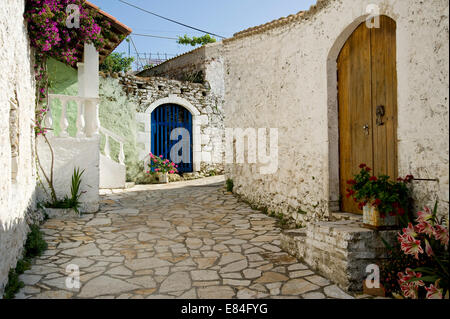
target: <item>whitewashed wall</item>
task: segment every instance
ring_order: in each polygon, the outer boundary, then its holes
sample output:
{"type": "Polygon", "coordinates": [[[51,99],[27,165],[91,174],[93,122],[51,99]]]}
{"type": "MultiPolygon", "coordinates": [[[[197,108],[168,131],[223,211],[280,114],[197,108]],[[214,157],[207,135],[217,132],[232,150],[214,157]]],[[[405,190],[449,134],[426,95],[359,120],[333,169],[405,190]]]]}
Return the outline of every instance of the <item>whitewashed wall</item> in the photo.
{"type": "Polygon", "coordinates": [[[316,7],[305,14],[303,18],[259,34],[224,41],[225,51],[225,127],[273,127],[279,129],[279,169],[276,175],[260,175],[252,164],[228,166],[228,176],[233,179],[236,192],[251,201],[263,204],[271,210],[290,214],[299,220],[327,217],[330,211],[337,209],[339,196],[337,103],[336,80],[336,59],[341,48],[350,34],[366,17],[366,7],[370,4],[378,4],[381,13],[397,21],[398,123],[399,175],[413,174],[417,178],[436,179],[440,181],[414,181],[414,192],[418,205],[432,205],[437,197],[440,201],[441,213],[448,213],[449,191],[448,163],[449,159],[448,124],[449,118],[448,79],[448,0],[423,1],[415,0],[319,0],[316,7]]]}
{"type": "Polygon", "coordinates": [[[23,17],[24,7],[24,0],[7,0],[1,2],[0,9],[0,299],[3,295],[3,290],[7,280],[9,269],[14,267],[21,252],[28,230],[26,221],[27,211],[34,208],[34,196],[35,182],[33,148],[34,150],[34,132],[32,126],[34,121],[35,89],[32,54],[23,17]],[[10,131],[12,127],[17,125],[19,134],[16,180],[12,180],[12,170],[10,131]],[[14,102],[17,114],[15,123],[10,123],[11,99],[15,99],[17,91],[17,103],[14,102]]]}
{"type": "MultiPolygon", "coordinates": [[[[75,167],[85,171],[82,176],[82,181],[79,189],[83,193],[80,199],[81,206],[80,211],[91,213],[97,212],[99,208],[99,174],[100,138],[98,136],[87,138],[69,138],[50,137],[49,141],[52,146],[55,155],[54,160],[54,186],[56,193],[58,199],[63,199],[66,195],[70,197],[71,193],[71,180],[75,167]]],[[[37,139],[37,149],[40,161],[47,175],[50,173],[51,161],[51,153],[43,138],[41,137],[37,139]]],[[[42,186],[37,188],[37,199],[41,202],[46,202],[50,200],[49,196],[43,191],[42,186]]],[[[40,172],[44,187],[48,186],[40,172]]]]}

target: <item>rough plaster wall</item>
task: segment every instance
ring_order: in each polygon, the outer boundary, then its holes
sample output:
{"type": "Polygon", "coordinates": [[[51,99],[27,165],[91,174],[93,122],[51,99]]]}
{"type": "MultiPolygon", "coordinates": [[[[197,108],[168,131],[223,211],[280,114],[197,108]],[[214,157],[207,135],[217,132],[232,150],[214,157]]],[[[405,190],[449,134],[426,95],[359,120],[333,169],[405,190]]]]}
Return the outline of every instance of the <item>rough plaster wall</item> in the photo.
{"type": "MultiPolygon", "coordinates": [[[[126,139],[126,143],[124,146],[125,158],[125,162],[127,170],[127,181],[135,181],[142,176],[142,168],[140,167],[138,158],[139,152],[136,140],[137,128],[137,124],[135,120],[135,116],[138,103],[136,99],[132,97],[128,97],[117,79],[110,77],[100,77],[100,101],[99,116],[101,125],[105,128],[113,132],[126,139]]],[[[117,159],[120,151],[120,145],[110,138],[111,158],[117,159]]],[[[102,138],[101,145],[102,152],[104,145],[104,138],[102,138]]]]}
{"type": "Polygon", "coordinates": [[[150,69],[141,72],[137,76],[144,77],[164,77],[170,79],[182,81],[186,80],[186,76],[200,71],[203,72],[204,79],[210,87],[212,92],[218,96],[224,97],[223,57],[223,42],[217,42],[203,46],[165,62],[150,69]]]}
{"type": "MultiPolygon", "coordinates": [[[[72,96],[78,96],[78,78],[77,69],[71,67],[50,57],[47,62],[47,65],[49,77],[49,91],[53,94],[60,94],[72,96]]],[[[77,108],[76,103],[70,102],[67,108],[66,115],[69,122],[69,126],[67,130],[70,136],[75,137],[77,129],[76,126],[77,108]]],[[[51,107],[54,126],[54,132],[57,137],[60,132],[61,102],[57,100],[52,103],[51,107]]]]}
{"type": "MultiPolygon", "coordinates": [[[[201,150],[202,154],[201,163],[201,171],[208,172],[213,170],[217,173],[223,172],[223,139],[224,135],[223,116],[223,102],[222,97],[217,96],[207,87],[201,84],[171,80],[156,77],[146,78],[142,78],[130,76],[119,76],[120,84],[115,90],[125,90],[130,101],[138,100],[138,105],[136,111],[143,114],[151,104],[170,95],[175,95],[186,100],[192,104],[200,113],[201,127],[200,125],[201,141],[201,150]]],[[[143,128],[138,125],[138,136],[137,143],[141,153],[144,148],[143,143],[147,141],[147,137],[143,135],[143,128]]],[[[120,122],[120,115],[116,120],[120,122]]]]}
{"type": "Polygon", "coordinates": [[[1,3],[0,10],[0,143],[0,299],[3,295],[3,290],[7,280],[9,269],[14,267],[21,253],[28,229],[26,221],[28,217],[28,212],[34,209],[34,193],[35,183],[33,154],[34,144],[34,133],[31,126],[34,120],[34,98],[35,92],[33,67],[32,62],[32,52],[30,48],[25,24],[22,16],[24,9],[24,0],[8,0],[1,3]],[[9,120],[10,114],[10,100],[15,98],[15,90],[17,94],[17,111],[19,138],[18,174],[15,183],[11,179],[11,159],[10,126],[9,120]]]}
{"type": "Polygon", "coordinates": [[[225,42],[225,126],[245,128],[275,127],[279,129],[279,169],[277,174],[261,175],[249,164],[228,166],[228,176],[234,180],[235,191],[251,201],[260,203],[272,210],[292,215],[300,221],[326,217],[335,206],[339,196],[336,186],[338,182],[336,106],[336,89],[331,89],[336,71],[334,63],[341,47],[350,33],[364,18],[367,4],[378,4],[382,14],[386,14],[397,21],[398,112],[399,175],[412,174],[419,178],[438,178],[439,182],[415,182],[414,188],[418,206],[432,203],[431,199],[438,197],[440,201],[441,213],[448,213],[448,50],[448,0],[425,1],[325,0],[320,2],[321,9],[307,18],[266,32],[235,40],[225,42]],[[333,63],[327,64],[329,57],[333,63]]]}
{"type": "MultiPolygon", "coordinates": [[[[54,186],[58,199],[62,199],[65,195],[70,196],[71,180],[75,168],[79,168],[80,171],[85,170],[82,179],[80,190],[84,194],[80,197],[81,207],[81,211],[90,213],[97,212],[99,208],[99,155],[99,137],[85,138],[67,138],[49,137],[49,141],[55,154],[54,165],[54,186]]],[[[46,173],[50,175],[51,155],[50,150],[42,137],[37,139],[37,149],[40,161],[42,164],[46,173]]],[[[40,202],[46,202],[50,200],[49,196],[43,190],[42,186],[47,187],[47,183],[45,182],[41,170],[40,172],[43,184],[38,187],[37,197],[40,202]]]]}

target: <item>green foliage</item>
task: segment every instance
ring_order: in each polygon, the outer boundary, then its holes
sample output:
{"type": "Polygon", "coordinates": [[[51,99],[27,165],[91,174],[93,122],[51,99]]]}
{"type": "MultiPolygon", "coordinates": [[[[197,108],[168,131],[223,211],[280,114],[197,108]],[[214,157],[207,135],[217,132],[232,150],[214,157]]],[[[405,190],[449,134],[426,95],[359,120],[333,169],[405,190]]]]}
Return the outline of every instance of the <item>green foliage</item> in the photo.
{"type": "Polygon", "coordinates": [[[8,278],[8,282],[5,288],[5,290],[3,298],[6,299],[13,299],[15,295],[20,289],[24,287],[24,283],[23,282],[19,280],[19,274],[14,270],[16,269],[12,269],[9,271],[8,278]]]}
{"type": "Polygon", "coordinates": [[[405,179],[400,178],[395,182],[391,181],[389,176],[381,175],[377,177],[370,174],[371,169],[364,164],[359,165],[361,171],[346,183],[350,186],[347,189],[347,198],[352,197],[355,201],[359,203],[359,209],[363,209],[364,205],[371,205],[377,208],[382,218],[388,215],[394,216],[398,216],[402,226],[406,226],[410,220],[409,216],[411,199],[410,190],[408,185],[413,179],[412,175],[405,176],[405,179]]]}
{"type": "Polygon", "coordinates": [[[41,256],[41,254],[48,248],[47,244],[43,238],[43,234],[40,230],[39,226],[35,225],[31,225],[30,228],[30,232],[28,235],[25,245],[24,250],[24,254],[26,258],[33,258],[37,256],[41,256]]]}
{"type": "Polygon", "coordinates": [[[19,280],[19,276],[31,268],[31,259],[37,256],[41,256],[43,252],[47,249],[48,245],[43,238],[43,235],[38,225],[31,225],[30,230],[24,248],[23,258],[18,261],[15,268],[10,270],[8,276],[8,282],[5,288],[4,299],[13,299],[15,295],[20,289],[24,287],[24,283],[19,280]]]}
{"type": "Polygon", "coordinates": [[[80,197],[85,192],[80,192],[80,187],[82,179],[81,178],[85,170],[80,172],[80,168],[74,168],[74,170],[71,181],[71,197],[66,196],[61,200],[57,200],[46,204],[45,206],[49,208],[62,209],[74,209],[79,215],[80,213],[79,208],[81,203],[80,202],[80,197]]]}
{"type": "Polygon", "coordinates": [[[179,36],[177,42],[178,44],[195,46],[198,45],[203,45],[216,42],[216,39],[208,34],[205,35],[200,37],[195,37],[195,36],[191,38],[189,37],[185,34],[183,37],[179,36]]]}
{"type": "Polygon", "coordinates": [[[232,179],[227,179],[226,182],[226,188],[228,192],[233,192],[233,190],[234,184],[232,179]]]}
{"type": "Polygon", "coordinates": [[[162,155],[158,156],[154,155],[150,152],[150,161],[148,165],[149,170],[148,172],[149,174],[153,174],[153,172],[162,173],[166,173],[173,174],[178,173],[177,167],[179,166],[169,160],[162,157],[162,155]]]}
{"type": "Polygon", "coordinates": [[[108,56],[100,66],[101,71],[118,73],[119,72],[123,71],[124,72],[131,70],[131,67],[134,60],[134,57],[123,57],[124,53],[122,53],[114,52],[108,56]]]}

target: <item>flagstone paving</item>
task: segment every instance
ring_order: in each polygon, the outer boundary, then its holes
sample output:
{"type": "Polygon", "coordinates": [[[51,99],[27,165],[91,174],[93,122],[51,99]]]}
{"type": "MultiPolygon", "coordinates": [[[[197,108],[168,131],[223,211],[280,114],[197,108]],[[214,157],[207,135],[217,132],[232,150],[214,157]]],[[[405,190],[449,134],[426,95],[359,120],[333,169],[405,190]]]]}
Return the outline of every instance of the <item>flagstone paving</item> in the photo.
{"type": "Polygon", "coordinates": [[[159,185],[137,186],[131,189],[103,192],[100,212],[76,218],[50,219],[41,227],[49,246],[47,251],[33,263],[33,267],[20,277],[25,285],[15,298],[140,298],[215,298],[353,298],[328,280],[316,274],[296,259],[281,250],[279,236],[280,230],[275,226],[276,220],[252,209],[224,191],[222,176],[199,180],[159,185]],[[80,288],[67,288],[68,276],[71,272],[70,264],[79,267],[80,288]]]}

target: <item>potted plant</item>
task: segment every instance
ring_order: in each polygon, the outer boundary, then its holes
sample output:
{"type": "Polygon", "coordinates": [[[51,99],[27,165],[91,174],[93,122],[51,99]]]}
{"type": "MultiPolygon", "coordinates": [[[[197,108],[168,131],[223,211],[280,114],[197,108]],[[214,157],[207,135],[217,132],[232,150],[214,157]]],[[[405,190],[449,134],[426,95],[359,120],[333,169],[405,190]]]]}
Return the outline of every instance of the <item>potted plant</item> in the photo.
{"type": "Polygon", "coordinates": [[[353,179],[346,181],[350,188],[347,188],[347,198],[352,197],[358,204],[359,209],[363,210],[363,225],[368,228],[381,229],[392,228],[399,225],[406,225],[409,219],[408,215],[408,211],[410,200],[410,191],[408,185],[414,178],[411,174],[403,178],[398,178],[397,181],[391,181],[389,176],[384,175],[376,176],[371,175],[371,168],[364,164],[359,165],[360,171],[353,179]]]}
{"type": "Polygon", "coordinates": [[[81,204],[80,202],[80,198],[84,192],[80,192],[81,180],[84,170],[80,172],[79,168],[75,168],[72,176],[71,185],[71,195],[70,197],[66,195],[63,199],[57,199],[47,203],[44,205],[47,213],[50,218],[61,217],[65,216],[68,217],[77,217],[81,215],[81,213],[79,209],[81,204]]]}
{"type": "Polygon", "coordinates": [[[177,167],[179,166],[167,159],[164,159],[162,155],[158,156],[156,156],[151,153],[150,154],[150,162],[148,165],[150,169],[151,170],[146,173],[157,173],[158,175],[159,181],[162,183],[169,183],[169,174],[175,174],[178,172],[177,167]]]}

